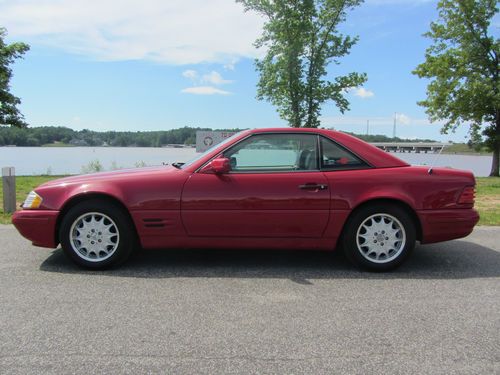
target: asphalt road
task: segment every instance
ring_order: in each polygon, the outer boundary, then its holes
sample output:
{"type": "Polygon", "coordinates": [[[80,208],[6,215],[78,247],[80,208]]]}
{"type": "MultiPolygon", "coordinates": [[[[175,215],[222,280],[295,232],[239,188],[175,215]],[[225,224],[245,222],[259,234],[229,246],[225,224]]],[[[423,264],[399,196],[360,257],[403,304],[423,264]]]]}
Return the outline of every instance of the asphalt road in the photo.
{"type": "Polygon", "coordinates": [[[137,253],[120,269],[104,272],[82,271],[71,264],[60,250],[52,251],[33,247],[18,235],[13,226],[0,226],[0,373],[75,373],[250,374],[417,373],[439,374],[468,373],[487,374],[500,373],[500,228],[479,228],[468,238],[451,242],[417,247],[410,261],[397,271],[389,274],[374,274],[355,271],[340,254],[266,251],[144,251],[137,253]]]}

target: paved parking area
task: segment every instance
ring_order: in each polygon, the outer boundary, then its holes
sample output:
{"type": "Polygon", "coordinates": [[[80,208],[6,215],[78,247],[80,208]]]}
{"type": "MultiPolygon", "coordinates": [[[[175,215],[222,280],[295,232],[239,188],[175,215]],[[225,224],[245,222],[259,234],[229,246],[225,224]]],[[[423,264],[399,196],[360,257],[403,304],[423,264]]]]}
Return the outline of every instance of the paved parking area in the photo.
{"type": "Polygon", "coordinates": [[[83,271],[72,265],[61,252],[36,248],[20,237],[12,226],[0,226],[0,373],[72,373],[85,374],[94,373],[247,374],[420,373],[439,374],[466,373],[491,374],[500,372],[500,228],[480,227],[467,239],[418,247],[409,262],[395,272],[386,275],[355,271],[340,254],[308,252],[244,251],[140,251],[120,269],[103,272],[83,271]]]}

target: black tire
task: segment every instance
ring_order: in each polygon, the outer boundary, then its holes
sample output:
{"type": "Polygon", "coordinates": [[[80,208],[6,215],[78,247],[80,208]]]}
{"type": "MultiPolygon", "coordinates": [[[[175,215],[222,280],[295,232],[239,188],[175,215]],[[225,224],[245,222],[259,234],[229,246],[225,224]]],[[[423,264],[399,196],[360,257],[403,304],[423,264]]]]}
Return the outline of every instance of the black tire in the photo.
{"type": "Polygon", "coordinates": [[[406,260],[414,248],[416,239],[416,231],[415,224],[407,211],[397,205],[376,203],[371,205],[365,206],[353,212],[346,224],[342,237],[342,246],[347,258],[355,265],[360,268],[371,271],[388,271],[396,268],[406,260]],[[384,237],[389,235],[380,231],[387,228],[392,229],[394,234],[389,237],[384,237]],[[399,226],[401,230],[397,232],[399,226]],[[377,227],[373,224],[382,226],[377,227]]]}
{"type": "Polygon", "coordinates": [[[79,203],[70,209],[62,219],[59,232],[60,243],[65,254],[79,266],[90,269],[106,269],[124,262],[132,252],[137,242],[134,227],[127,213],[118,205],[104,199],[91,199],[79,203]],[[99,229],[100,217],[103,225],[110,228],[107,233],[102,233],[97,229],[91,229],[97,233],[89,233],[89,235],[82,235],[77,227],[79,223],[85,232],[90,231],[90,224],[95,223],[99,229]],[[80,240],[75,240],[75,235],[84,239],[89,246],[96,246],[88,252],[80,240]],[[90,245],[91,239],[93,244],[98,242],[103,245],[98,249],[98,245],[90,245]]]}

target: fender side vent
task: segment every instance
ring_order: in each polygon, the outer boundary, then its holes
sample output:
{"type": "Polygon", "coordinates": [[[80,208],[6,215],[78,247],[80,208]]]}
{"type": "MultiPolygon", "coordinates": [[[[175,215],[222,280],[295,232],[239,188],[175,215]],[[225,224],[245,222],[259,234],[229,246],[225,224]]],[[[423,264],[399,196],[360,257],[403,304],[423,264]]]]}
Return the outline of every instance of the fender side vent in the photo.
{"type": "Polygon", "coordinates": [[[165,224],[165,220],[161,218],[145,218],[144,220],[143,218],[144,226],[150,228],[164,227],[166,223],[165,224]]]}

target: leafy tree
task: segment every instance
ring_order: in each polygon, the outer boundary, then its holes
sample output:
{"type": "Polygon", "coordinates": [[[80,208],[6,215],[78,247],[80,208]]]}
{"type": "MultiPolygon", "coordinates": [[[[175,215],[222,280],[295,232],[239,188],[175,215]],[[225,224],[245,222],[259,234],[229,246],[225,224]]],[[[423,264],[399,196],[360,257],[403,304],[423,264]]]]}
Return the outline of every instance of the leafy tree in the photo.
{"type": "Polygon", "coordinates": [[[0,27],[0,125],[12,125],[18,127],[24,127],[28,125],[24,122],[24,118],[16,106],[21,103],[20,99],[10,93],[10,85],[9,83],[12,76],[12,71],[9,66],[18,58],[20,57],[29,50],[29,45],[22,43],[18,43],[6,44],[4,40],[7,34],[6,30],[0,27]]]}
{"type": "Polygon", "coordinates": [[[490,26],[492,19],[498,11],[496,0],[442,0],[438,2],[439,20],[431,23],[429,32],[423,35],[433,40],[433,44],[426,51],[425,62],[419,65],[414,72],[421,78],[431,79],[427,89],[427,99],[419,102],[426,110],[432,121],[446,120],[442,133],[454,130],[463,123],[470,124],[470,132],[473,140],[477,140],[481,130],[486,139],[485,143],[493,153],[493,161],[490,176],[499,176],[500,130],[499,54],[500,44],[499,39],[490,35],[490,26]]]}
{"type": "Polygon", "coordinates": [[[352,73],[334,78],[333,82],[326,78],[329,63],[339,64],[339,59],[349,53],[351,48],[357,41],[357,37],[345,36],[338,31],[338,25],[346,19],[347,11],[361,4],[363,0],[235,0],[242,3],[247,11],[256,11],[266,19],[262,36],[255,43],[256,47],[268,49],[265,57],[256,61],[256,67],[260,74],[260,79],[258,83],[257,98],[261,100],[266,99],[276,106],[281,117],[294,127],[316,127],[320,125],[319,118],[322,104],[329,100],[333,101],[342,113],[349,109],[349,103],[345,96],[346,91],[350,88],[362,85],[367,79],[365,74],[352,73]]]}

